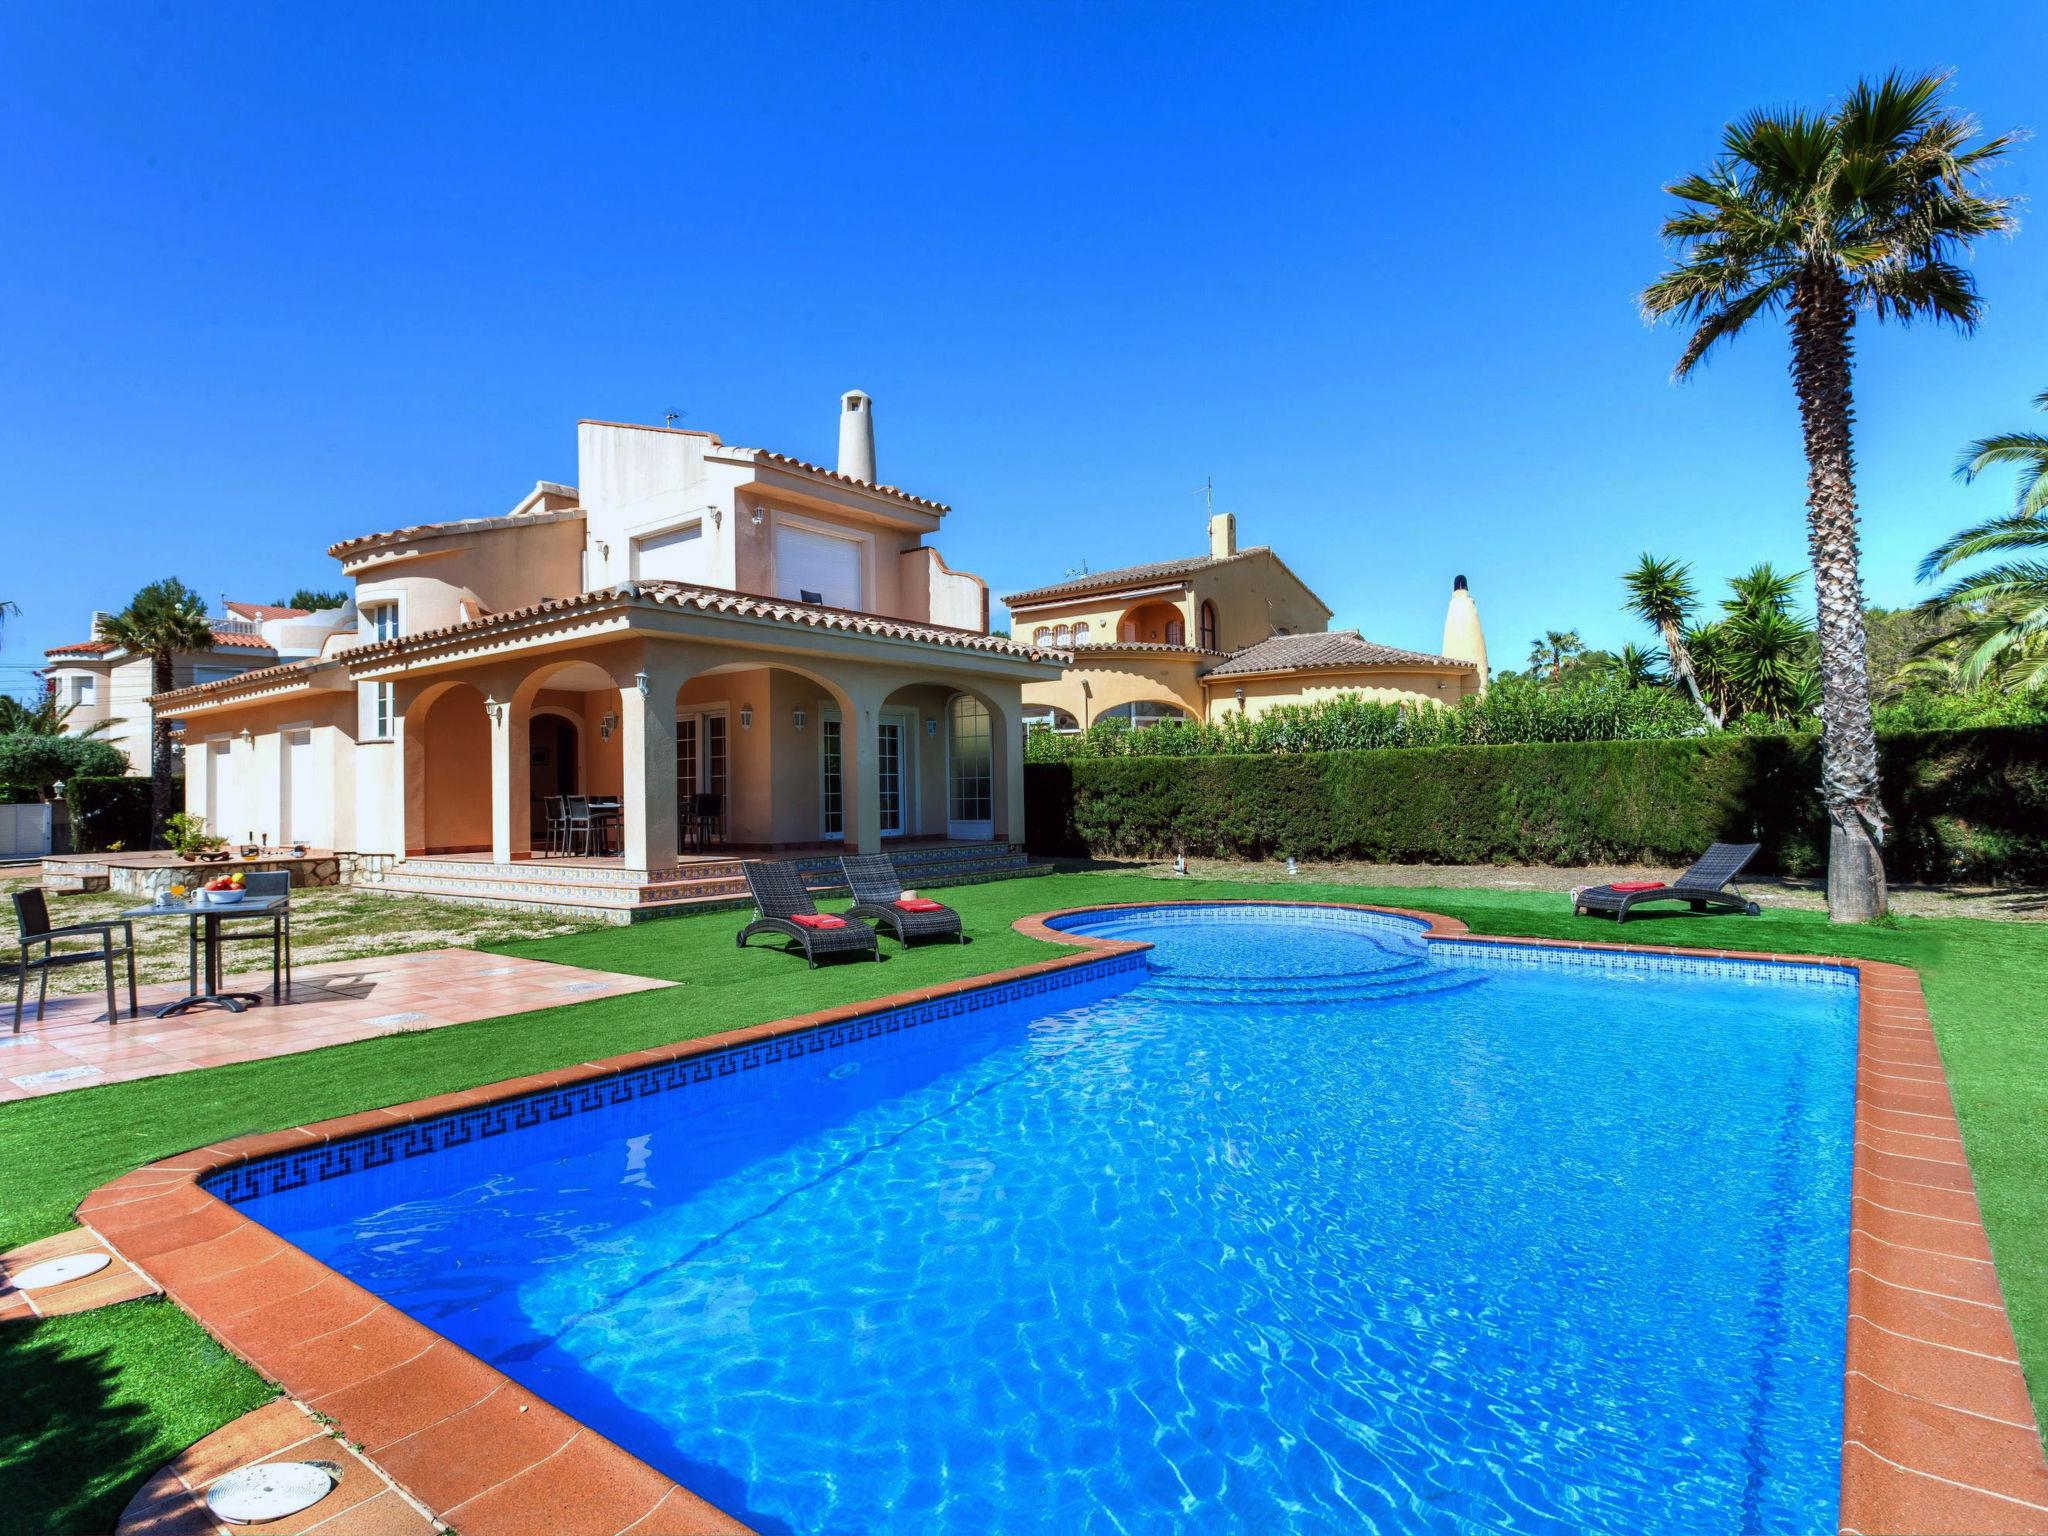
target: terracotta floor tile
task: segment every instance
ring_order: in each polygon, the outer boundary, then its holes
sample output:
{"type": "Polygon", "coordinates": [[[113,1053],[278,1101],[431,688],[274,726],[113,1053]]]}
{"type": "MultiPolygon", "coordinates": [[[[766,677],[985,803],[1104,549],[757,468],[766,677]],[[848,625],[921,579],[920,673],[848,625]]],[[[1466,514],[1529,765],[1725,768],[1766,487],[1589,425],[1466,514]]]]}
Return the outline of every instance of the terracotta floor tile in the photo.
{"type": "Polygon", "coordinates": [[[350,1440],[360,1443],[373,1458],[390,1444],[472,1407],[507,1384],[502,1375],[448,1342],[436,1342],[424,1355],[311,1401],[310,1406],[339,1422],[350,1440]]]}
{"type": "Polygon", "coordinates": [[[384,1487],[370,1498],[326,1522],[304,1527],[308,1536],[436,1536],[436,1527],[394,1490],[384,1487]]]}
{"type": "Polygon", "coordinates": [[[1892,1332],[1982,1356],[2018,1363],[2004,1306],[1949,1299],[1883,1281],[1864,1271],[1851,1271],[1849,1290],[1850,1311],[1892,1332]]]}
{"type": "Polygon", "coordinates": [[[2017,1368],[1999,1366],[1982,1358],[1885,1332],[1860,1317],[1850,1317],[1847,1330],[1850,1366],[1883,1388],[2006,1423],[2031,1423],[2033,1412],[2023,1376],[2017,1368]]]}
{"type": "Polygon", "coordinates": [[[616,1448],[585,1431],[549,1459],[450,1509],[443,1516],[460,1530],[464,1525],[499,1536],[553,1536],[562,1530],[618,1531],[641,1519],[663,1500],[674,1485],[671,1480],[618,1454],[616,1448]]]}
{"type": "Polygon", "coordinates": [[[310,1340],[293,1344],[279,1356],[252,1357],[259,1367],[303,1400],[310,1400],[386,1370],[400,1361],[419,1355],[434,1341],[432,1332],[387,1306],[354,1325],[310,1340]]]}
{"type": "Polygon", "coordinates": [[[181,1453],[170,1464],[191,1486],[203,1488],[236,1468],[258,1460],[274,1460],[282,1449],[316,1438],[326,1439],[319,1425],[290,1401],[280,1398],[230,1423],[181,1453]]]}
{"type": "Polygon", "coordinates": [[[430,1432],[402,1439],[377,1452],[376,1460],[397,1481],[454,1523],[450,1510],[560,1450],[578,1431],[575,1424],[514,1383],[483,1401],[435,1425],[430,1432]]]}
{"type": "Polygon", "coordinates": [[[1960,1300],[2003,1304],[2002,1292],[1991,1262],[1966,1260],[1889,1243],[1861,1231],[1853,1238],[1852,1263],[1879,1279],[1960,1300]]]}
{"type": "Polygon", "coordinates": [[[2001,1425],[1920,1400],[1888,1392],[1851,1393],[1844,1424],[1844,1437],[1892,1463],[1917,1471],[1931,1471],[1947,1480],[2048,1510],[2048,1465],[2042,1461],[2039,1437],[2032,1428],[2001,1425]]]}

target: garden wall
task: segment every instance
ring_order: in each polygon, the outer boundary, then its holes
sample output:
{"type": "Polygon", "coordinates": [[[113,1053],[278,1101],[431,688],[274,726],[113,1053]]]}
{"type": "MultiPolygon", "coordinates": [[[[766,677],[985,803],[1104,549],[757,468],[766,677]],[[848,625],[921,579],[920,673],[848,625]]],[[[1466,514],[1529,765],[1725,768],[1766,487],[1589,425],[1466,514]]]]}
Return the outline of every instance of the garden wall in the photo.
{"type": "MultiPolygon", "coordinates": [[[[1824,867],[1827,826],[1818,793],[1819,750],[1816,738],[1721,735],[1694,739],[1407,748],[1265,756],[1121,757],[1026,766],[1029,848],[1046,855],[1283,857],[1434,863],[1687,863],[1715,839],[1763,842],[1765,867],[1800,876],[1824,867]]],[[[1891,818],[1886,867],[1897,880],[2028,879],[2048,877],[2048,728],[2008,727],[1890,734],[1880,740],[1884,804],[1891,818]]]]}

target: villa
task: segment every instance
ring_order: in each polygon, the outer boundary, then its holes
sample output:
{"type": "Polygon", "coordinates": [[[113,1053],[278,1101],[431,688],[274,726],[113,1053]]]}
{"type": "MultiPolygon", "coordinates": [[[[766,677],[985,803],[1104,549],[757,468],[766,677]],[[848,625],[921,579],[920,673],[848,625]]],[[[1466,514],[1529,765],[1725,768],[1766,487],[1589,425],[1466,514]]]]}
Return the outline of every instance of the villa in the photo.
{"type": "Polygon", "coordinates": [[[1074,653],[1075,665],[1053,678],[1025,687],[1027,720],[1066,733],[1116,718],[1138,729],[1170,719],[1216,720],[1233,711],[1255,717],[1275,707],[1349,694],[1383,701],[1453,703],[1486,688],[1486,649],[1479,618],[1463,577],[1456,578],[1440,654],[1403,650],[1367,639],[1356,630],[1330,631],[1332,611],[1270,547],[1238,548],[1234,515],[1221,512],[1208,520],[1208,554],[1094,572],[1006,597],[1018,633],[1036,644],[1074,653]]]}
{"type": "Polygon", "coordinates": [[[505,895],[547,842],[546,805],[560,795],[615,797],[618,815],[607,844],[579,862],[629,886],[677,881],[687,841],[725,853],[827,847],[873,852],[899,840],[935,840],[976,848],[1022,840],[1022,694],[1055,678],[1066,659],[1055,647],[991,635],[987,584],[948,567],[932,542],[950,509],[876,478],[871,399],[857,390],[842,397],[837,468],[726,442],[710,432],[584,420],[579,426],[579,486],[543,482],[504,515],[417,524],[347,539],[329,550],[354,588],[347,626],[313,655],[180,688],[154,701],[184,723],[187,808],[232,841],[335,849],[359,879],[404,872],[404,861],[436,858],[434,888],[445,894],[463,869],[505,895]]]}
{"type": "MultiPolygon", "coordinates": [[[[131,773],[148,774],[151,765],[153,658],[127,650],[102,636],[106,612],[94,613],[88,640],[48,649],[44,679],[61,706],[69,707],[64,733],[79,736],[103,724],[102,738],[126,753],[131,773]]],[[[353,616],[338,608],[316,613],[292,607],[223,600],[220,615],[210,618],[213,645],[204,651],[176,651],[171,662],[175,688],[226,680],[247,672],[321,654],[341,624],[353,625],[353,616]]]]}

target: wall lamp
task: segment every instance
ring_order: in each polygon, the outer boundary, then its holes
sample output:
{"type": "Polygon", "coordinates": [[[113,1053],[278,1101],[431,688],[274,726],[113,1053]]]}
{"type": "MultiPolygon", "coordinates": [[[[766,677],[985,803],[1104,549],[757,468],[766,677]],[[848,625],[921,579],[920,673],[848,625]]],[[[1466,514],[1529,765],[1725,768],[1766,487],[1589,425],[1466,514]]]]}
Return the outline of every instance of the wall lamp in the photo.
{"type": "Polygon", "coordinates": [[[757,528],[763,524],[765,513],[764,505],[757,502],[752,505],[750,522],[753,526],[757,528]]]}
{"type": "Polygon", "coordinates": [[[250,728],[246,727],[240,732],[240,740],[246,745],[253,744],[253,733],[250,728]]]}
{"type": "Polygon", "coordinates": [[[634,673],[634,683],[639,694],[644,697],[648,696],[650,692],[650,683],[649,674],[643,670],[634,673]]]}
{"type": "Polygon", "coordinates": [[[494,724],[500,725],[504,723],[506,704],[495,699],[494,695],[487,695],[484,705],[484,709],[487,716],[494,724]]]}
{"type": "Polygon", "coordinates": [[[795,730],[800,733],[804,731],[807,718],[806,713],[802,708],[798,708],[793,711],[793,720],[795,730]]]}
{"type": "Polygon", "coordinates": [[[1246,695],[1245,686],[1239,685],[1234,688],[1234,695],[1241,714],[1243,712],[1246,695]]]}
{"type": "Polygon", "coordinates": [[[744,704],[740,707],[739,716],[740,727],[744,731],[750,731],[753,723],[753,711],[750,704],[744,704]]]}

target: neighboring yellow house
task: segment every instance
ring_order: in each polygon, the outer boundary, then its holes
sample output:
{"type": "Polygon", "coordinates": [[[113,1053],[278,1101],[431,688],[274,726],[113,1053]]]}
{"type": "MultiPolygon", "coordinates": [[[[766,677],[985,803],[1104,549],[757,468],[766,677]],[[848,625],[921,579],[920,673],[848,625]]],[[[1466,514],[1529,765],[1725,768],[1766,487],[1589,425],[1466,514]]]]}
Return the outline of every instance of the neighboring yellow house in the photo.
{"type": "Polygon", "coordinates": [[[1029,723],[1072,732],[1113,716],[1139,728],[1168,719],[1214,720],[1236,710],[1254,717],[1280,704],[1300,703],[1347,693],[1383,700],[1451,703],[1484,689],[1487,676],[1483,634],[1463,576],[1456,578],[1441,654],[1408,651],[1366,640],[1356,630],[1330,631],[1331,610],[1270,548],[1237,548],[1234,516],[1225,512],[1209,519],[1209,554],[1088,574],[1005,598],[1017,637],[1073,654],[1075,663],[1056,679],[1028,685],[1023,694],[1029,723]]]}
{"type": "Polygon", "coordinates": [[[329,549],[354,587],[355,633],[322,655],[181,689],[155,700],[185,723],[187,806],[230,840],[333,848],[380,872],[426,858],[446,886],[454,858],[492,866],[490,893],[531,898],[513,879],[541,847],[544,802],[556,795],[617,796],[622,820],[618,853],[578,863],[610,867],[607,879],[650,887],[681,878],[683,820],[710,796],[723,851],[831,847],[876,851],[902,840],[1023,841],[1021,690],[1054,677],[1065,659],[1050,647],[990,635],[987,584],[949,569],[931,544],[949,508],[875,480],[871,400],[857,391],[842,397],[839,468],[727,443],[707,432],[589,421],[579,424],[579,487],[542,483],[505,515],[411,526],[346,540],[329,549]]]}

